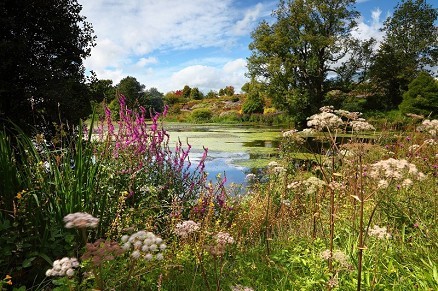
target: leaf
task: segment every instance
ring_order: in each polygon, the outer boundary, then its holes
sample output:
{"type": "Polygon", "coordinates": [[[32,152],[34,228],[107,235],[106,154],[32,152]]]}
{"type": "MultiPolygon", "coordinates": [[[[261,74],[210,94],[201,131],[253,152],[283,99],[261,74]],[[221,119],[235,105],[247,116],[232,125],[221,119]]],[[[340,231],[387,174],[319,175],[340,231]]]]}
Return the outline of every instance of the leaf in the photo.
{"type": "Polygon", "coordinates": [[[356,195],[350,195],[351,197],[355,199],[359,202],[362,202],[358,196],[356,195]]]}
{"type": "Polygon", "coordinates": [[[31,257],[26,259],[25,259],[22,264],[23,269],[24,268],[27,268],[31,266],[32,265],[32,261],[36,258],[35,257],[31,257]]]}

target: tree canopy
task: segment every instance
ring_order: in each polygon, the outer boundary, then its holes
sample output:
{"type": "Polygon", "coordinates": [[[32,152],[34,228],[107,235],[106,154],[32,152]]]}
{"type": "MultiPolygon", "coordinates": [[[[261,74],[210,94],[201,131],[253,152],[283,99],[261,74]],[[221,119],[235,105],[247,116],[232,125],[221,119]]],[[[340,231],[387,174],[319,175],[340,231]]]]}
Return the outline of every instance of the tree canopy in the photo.
{"type": "Polygon", "coordinates": [[[311,113],[316,111],[322,103],[325,94],[331,90],[328,78],[329,73],[339,75],[335,65],[340,62],[346,55],[350,44],[351,31],[356,25],[354,19],[359,15],[353,8],[354,0],[301,0],[287,1],[281,0],[277,9],[272,15],[276,18],[276,23],[270,24],[264,21],[252,33],[253,40],[249,47],[253,54],[248,59],[248,68],[250,77],[264,83],[265,88],[279,109],[286,109],[298,120],[302,120],[311,113]]]}
{"type": "Polygon", "coordinates": [[[0,120],[9,119],[25,127],[30,124],[40,124],[42,120],[50,121],[62,119],[77,122],[79,118],[86,116],[91,112],[89,91],[85,83],[85,77],[83,63],[83,59],[90,55],[91,48],[94,44],[93,28],[80,13],[82,7],[74,0],[31,0],[27,1],[5,0],[0,2],[0,77],[0,120]]]}

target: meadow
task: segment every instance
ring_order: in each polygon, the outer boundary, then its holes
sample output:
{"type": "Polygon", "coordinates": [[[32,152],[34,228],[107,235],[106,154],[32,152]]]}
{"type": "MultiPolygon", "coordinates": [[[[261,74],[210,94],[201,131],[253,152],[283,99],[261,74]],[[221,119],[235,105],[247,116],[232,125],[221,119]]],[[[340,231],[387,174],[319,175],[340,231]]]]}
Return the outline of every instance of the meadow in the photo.
{"type": "Polygon", "coordinates": [[[27,136],[17,127],[12,134],[0,131],[0,166],[2,190],[0,220],[0,276],[2,289],[11,290],[313,290],[438,290],[438,229],[436,225],[438,206],[437,180],[438,172],[438,120],[415,120],[400,131],[377,128],[362,118],[360,113],[323,107],[320,113],[309,117],[306,128],[300,131],[292,129],[283,133],[278,157],[272,160],[260,175],[248,174],[244,193],[235,193],[233,189],[225,186],[225,177],[218,176],[215,181],[207,181],[204,163],[209,154],[206,148],[201,159],[193,166],[188,158],[192,146],[184,141],[172,141],[161,120],[167,113],[157,114],[147,121],[145,111],[127,109],[122,100],[119,122],[115,124],[107,108],[104,118],[78,128],[76,136],[69,136],[63,128],[49,141],[43,135],[27,136]],[[319,148],[309,144],[309,137],[320,142],[319,148]],[[307,159],[297,158],[297,152],[305,152],[307,159]]]}

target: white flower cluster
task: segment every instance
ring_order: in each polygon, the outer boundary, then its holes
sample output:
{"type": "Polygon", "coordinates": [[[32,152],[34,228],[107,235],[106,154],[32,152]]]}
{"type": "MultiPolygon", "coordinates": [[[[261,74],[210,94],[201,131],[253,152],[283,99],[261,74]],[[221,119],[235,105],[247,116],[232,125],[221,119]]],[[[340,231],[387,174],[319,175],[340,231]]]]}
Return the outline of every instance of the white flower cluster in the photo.
{"type": "Polygon", "coordinates": [[[371,236],[377,237],[378,239],[382,239],[391,238],[391,234],[387,232],[387,228],[385,227],[379,227],[378,225],[374,225],[374,227],[368,230],[368,234],[371,236]]]}
{"type": "Polygon", "coordinates": [[[297,133],[299,131],[295,129],[293,129],[285,132],[283,132],[282,136],[285,137],[290,137],[297,133]]]}
{"type": "Polygon", "coordinates": [[[206,248],[213,256],[222,256],[225,252],[227,246],[234,243],[234,239],[229,233],[225,232],[219,232],[213,237],[214,239],[214,244],[206,248]]]}
{"type": "Polygon", "coordinates": [[[99,219],[94,217],[91,215],[87,213],[79,212],[75,212],[77,213],[72,213],[65,216],[63,219],[66,228],[84,228],[91,227],[89,228],[94,228],[98,227],[99,219]]]}
{"type": "Polygon", "coordinates": [[[302,182],[307,186],[306,193],[307,194],[312,194],[316,193],[318,189],[322,188],[322,187],[327,184],[322,180],[316,177],[312,176],[302,182]]]}
{"type": "Polygon", "coordinates": [[[308,118],[307,126],[312,127],[318,130],[329,129],[335,129],[340,127],[343,123],[342,119],[340,117],[333,113],[327,112],[321,112],[323,113],[315,114],[313,115],[308,118]]]}
{"type": "Polygon", "coordinates": [[[229,233],[225,232],[220,232],[216,234],[216,240],[218,244],[223,245],[232,244],[234,243],[234,239],[229,233]]]}
{"type": "Polygon", "coordinates": [[[425,176],[422,172],[418,171],[417,167],[413,164],[404,159],[400,159],[388,158],[390,159],[378,161],[370,166],[370,170],[368,174],[370,177],[375,179],[382,178],[390,179],[395,180],[401,180],[405,178],[407,174],[419,180],[423,179],[425,176]]]}
{"type": "Polygon", "coordinates": [[[199,230],[200,228],[200,224],[195,222],[191,220],[186,220],[188,221],[184,221],[177,224],[174,231],[177,235],[183,238],[186,238],[191,234],[199,230]]]}
{"type": "Polygon", "coordinates": [[[435,119],[431,120],[427,119],[423,121],[422,124],[418,129],[421,131],[426,131],[433,136],[437,136],[438,134],[438,119],[435,119]]]}
{"type": "Polygon", "coordinates": [[[251,173],[250,173],[246,175],[245,180],[249,182],[252,182],[257,180],[257,178],[255,174],[251,173]]]}
{"type": "Polygon", "coordinates": [[[272,161],[268,163],[268,167],[275,167],[279,166],[279,165],[276,161],[272,161]]]}
{"type": "Polygon", "coordinates": [[[340,267],[349,268],[351,267],[351,264],[349,262],[348,257],[343,251],[339,250],[334,250],[332,256],[329,249],[325,250],[320,254],[320,257],[324,260],[326,260],[330,259],[331,256],[335,262],[336,261],[342,266],[340,267]]]}
{"type": "Polygon", "coordinates": [[[353,120],[348,124],[351,126],[352,130],[356,132],[361,131],[371,131],[375,130],[375,127],[369,123],[364,120],[353,120]]]}
{"type": "Polygon", "coordinates": [[[363,114],[359,112],[352,112],[345,110],[335,110],[334,112],[338,115],[342,117],[344,117],[350,120],[359,120],[359,117],[363,114]]]}
{"type": "Polygon", "coordinates": [[[46,271],[46,275],[47,277],[54,276],[65,276],[72,277],[74,274],[74,268],[75,268],[79,267],[79,263],[77,259],[76,258],[72,258],[64,257],[63,259],[53,261],[53,268],[46,271]]]}
{"type": "Polygon", "coordinates": [[[127,235],[122,236],[121,240],[123,244],[121,248],[127,251],[132,250],[131,257],[137,259],[143,256],[147,260],[151,260],[155,257],[156,260],[163,260],[163,254],[159,252],[166,249],[166,245],[161,238],[150,232],[143,231],[139,231],[129,236],[127,235]]]}

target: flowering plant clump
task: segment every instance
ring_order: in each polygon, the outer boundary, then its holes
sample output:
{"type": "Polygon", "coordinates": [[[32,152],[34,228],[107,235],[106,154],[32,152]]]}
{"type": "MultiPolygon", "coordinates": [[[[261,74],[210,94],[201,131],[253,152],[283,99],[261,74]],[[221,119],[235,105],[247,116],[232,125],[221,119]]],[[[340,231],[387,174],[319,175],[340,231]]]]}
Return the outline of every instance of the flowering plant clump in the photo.
{"type": "Polygon", "coordinates": [[[423,121],[421,126],[418,129],[421,131],[425,131],[432,135],[433,136],[437,136],[438,130],[438,119],[435,119],[431,120],[427,119],[423,121]]]}
{"type": "Polygon", "coordinates": [[[142,230],[135,233],[129,236],[127,235],[122,236],[121,240],[123,244],[122,249],[126,251],[131,251],[131,258],[138,259],[142,256],[147,260],[151,260],[154,258],[157,260],[163,260],[163,254],[159,251],[164,251],[167,247],[161,238],[157,236],[151,232],[147,232],[142,230]]]}
{"type": "Polygon", "coordinates": [[[375,237],[379,239],[384,239],[391,238],[391,234],[388,232],[386,227],[379,227],[378,225],[374,225],[374,227],[368,230],[368,234],[371,236],[375,237]]]}
{"type": "Polygon", "coordinates": [[[46,275],[47,277],[54,276],[65,276],[72,277],[74,274],[74,268],[75,268],[79,267],[79,263],[77,259],[78,258],[72,258],[64,257],[63,259],[53,261],[53,268],[46,271],[46,275]]]}
{"type": "Polygon", "coordinates": [[[186,238],[191,234],[198,231],[200,228],[200,224],[195,222],[191,220],[187,220],[189,221],[184,221],[177,224],[174,231],[177,235],[183,238],[186,238]]]}
{"type": "Polygon", "coordinates": [[[362,120],[353,120],[349,122],[349,124],[351,127],[353,131],[368,131],[375,130],[375,127],[369,123],[364,120],[360,119],[362,120]]]}
{"type": "Polygon", "coordinates": [[[91,215],[87,213],[79,212],[75,212],[77,213],[72,213],[65,216],[63,220],[66,228],[84,228],[91,227],[89,228],[94,228],[98,227],[99,219],[94,217],[91,215]]]}
{"type": "Polygon", "coordinates": [[[117,242],[109,241],[103,239],[99,239],[93,243],[87,243],[85,247],[86,248],[85,252],[80,259],[85,260],[90,259],[91,263],[95,266],[101,266],[104,262],[112,260],[116,257],[124,253],[124,251],[117,242]]]}
{"type": "Polygon", "coordinates": [[[329,129],[336,129],[343,125],[343,122],[341,118],[335,114],[330,112],[321,112],[323,113],[315,114],[313,115],[308,118],[307,126],[312,127],[318,130],[329,129]]]}
{"type": "Polygon", "coordinates": [[[234,244],[234,239],[229,233],[225,232],[218,232],[214,237],[214,244],[208,247],[208,251],[214,256],[220,256],[224,254],[227,246],[233,244],[234,244]]]}
{"type": "Polygon", "coordinates": [[[371,165],[368,175],[374,179],[384,178],[378,181],[381,188],[388,184],[381,180],[387,179],[394,180],[406,180],[401,185],[410,186],[411,184],[406,176],[410,176],[416,179],[421,180],[425,178],[425,175],[417,169],[416,165],[413,164],[404,159],[397,159],[391,158],[379,161],[371,165]]]}

